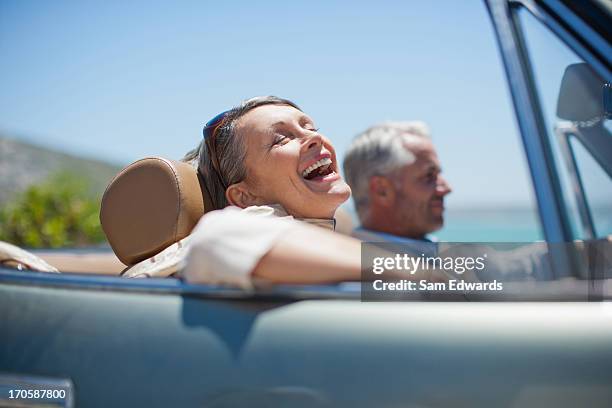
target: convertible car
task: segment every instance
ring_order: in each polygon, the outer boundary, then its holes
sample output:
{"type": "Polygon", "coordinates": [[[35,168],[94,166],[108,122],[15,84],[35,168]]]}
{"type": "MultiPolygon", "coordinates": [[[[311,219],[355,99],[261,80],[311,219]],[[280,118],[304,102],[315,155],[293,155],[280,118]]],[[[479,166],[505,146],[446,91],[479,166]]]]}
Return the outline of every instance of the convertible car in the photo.
{"type": "MultiPolygon", "coordinates": [[[[612,174],[612,138],[609,121],[612,116],[612,5],[606,1],[534,0],[485,0],[505,70],[536,197],[545,242],[551,246],[577,242],[597,251],[595,263],[578,263],[572,250],[551,251],[552,280],[527,284],[518,282],[493,299],[485,295],[436,297],[437,301],[363,302],[359,282],[325,286],[275,286],[250,290],[189,284],[179,279],[128,279],[117,276],[39,273],[2,267],[0,271],[0,406],[161,407],[431,407],[452,406],[475,407],[610,407],[612,395],[612,293],[609,215],[599,216],[592,211],[594,190],[590,178],[597,171],[609,185],[612,174]],[[575,57],[560,69],[563,73],[554,107],[540,94],[543,78],[538,69],[542,44],[531,43],[526,21],[547,31],[556,42],[550,47],[563,47],[575,57]]],[[[189,232],[189,214],[207,203],[186,203],[182,193],[169,187],[167,204],[186,216],[184,225],[155,223],[136,228],[121,218],[134,219],[159,210],[163,200],[151,200],[151,211],[123,202],[116,212],[109,206],[101,218],[115,252],[128,266],[161,250],[189,232]]],[[[113,184],[112,197],[133,194],[136,187],[120,175],[113,184]]],[[[159,174],[160,181],[176,175],[176,165],[159,159],[168,172],[159,174]]],[[[148,166],[131,165],[128,174],[135,177],[148,166]]],[[[199,191],[197,178],[192,178],[187,188],[199,191]]]]}

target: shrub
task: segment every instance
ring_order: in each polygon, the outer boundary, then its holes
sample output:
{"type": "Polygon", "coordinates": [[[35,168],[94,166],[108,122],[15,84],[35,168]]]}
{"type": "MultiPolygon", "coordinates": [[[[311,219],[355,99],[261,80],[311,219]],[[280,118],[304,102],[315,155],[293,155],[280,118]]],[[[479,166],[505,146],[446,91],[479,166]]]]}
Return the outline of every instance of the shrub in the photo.
{"type": "Polygon", "coordinates": [[[50,177],[45,181],[39,184],[31,186],[0,209],[0,239],[16,245],[34,248],[50,248],[84,246],[99,244],[106,240],[99,222],[99,211],[100,199],[91,195],[88,180],[69,172],[63,171],[50,177]]]}

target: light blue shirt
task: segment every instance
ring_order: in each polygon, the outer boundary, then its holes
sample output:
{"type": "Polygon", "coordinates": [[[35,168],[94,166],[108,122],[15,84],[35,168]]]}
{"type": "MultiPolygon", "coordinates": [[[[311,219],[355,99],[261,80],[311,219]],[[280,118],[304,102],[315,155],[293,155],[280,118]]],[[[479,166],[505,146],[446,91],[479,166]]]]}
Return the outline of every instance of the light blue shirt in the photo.
{"type": "MultiPolygon", "coordinates": [[[[552,268],[549,263],[546,244],[541,242],[527,245],[510,250],[501,251],[485,245],[474,243],[463,244],[467,254],[473,254],[477,252],[488,253],[487,268],[481,273],[476,274],[481,280],[490,281],[497,279],[508,281],[543,280],[549,280],[553,278],[552,268]]],[[[461,248],[461,244],[451,244],[439,243],[435,237],[427,236],[422,240],[414,239],[358,227],[353,230],[353,236],[361,241],[371,243],[385,243],[399,246],[395,251],[400,252],[408,250],[418,255],[423,254],[424,256],[435,257],[449,245],[459,245],[454,249],[461,248]]]]}
{"type": "Polygon", "coordinates": [[[353,230],[353,237],[365,242],[391,243],[403,246],[418,254],[423,254],[426,256],[436,256],[438,252],[438,248],[437,239],[432,236],[427,236],[422,240],[399,236],[383,232],[370,230],[362,227],[359,227],[353,230]]]}

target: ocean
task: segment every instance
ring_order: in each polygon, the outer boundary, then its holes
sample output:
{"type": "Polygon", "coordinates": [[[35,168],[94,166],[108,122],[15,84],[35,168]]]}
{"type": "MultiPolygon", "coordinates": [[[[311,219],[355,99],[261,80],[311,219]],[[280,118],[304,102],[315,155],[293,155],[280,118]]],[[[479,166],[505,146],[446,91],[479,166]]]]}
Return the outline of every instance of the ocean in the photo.
{"type": "MultiPolygon", "coordinates": [[[[536,209],[524,208],[484,208],[482,209],[449,209],[445,211],[445,226],[432,234],[439,240],[449,242],[530,242],[544,240],[544,237],[536,209]]],[[[597,231],[597,236],[601,237],[612,234],[612,208],[600,208],[592,212],[597,231]]],[[[346,208],[356,222],[357,218],[353,208],[346,206],[342,208],[346,208]]],[[[574,224],[574,229],[578,231],[578,227],[574,224]]],[[[582,236],[579,231],[576,236],[582,236]]]]}
{"type": "Polygon", "coordinates": [[[449,210],[445,212],[445,227],[433,234],[441,241],[454,242],[532,242],[544,239],[537,213],[531,209],[481,209],[477,210],[449,210]]]}

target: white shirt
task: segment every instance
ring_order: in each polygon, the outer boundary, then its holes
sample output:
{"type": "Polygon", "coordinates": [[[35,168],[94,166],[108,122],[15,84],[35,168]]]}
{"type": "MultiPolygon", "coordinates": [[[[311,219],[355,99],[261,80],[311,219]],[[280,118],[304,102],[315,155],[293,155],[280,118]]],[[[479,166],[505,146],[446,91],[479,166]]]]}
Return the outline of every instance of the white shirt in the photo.
{"type": "Polygon", "coordinates": [[[221,210],[211,211],[203,216],[189,236],[167,248],[158,254],[133,266],[123,275],[127,277],[166,277],[178,272],[188,283],[221,284],[247,288],[252,288],[251,274],[260,260],[273,246],[278,240],[285,236],[302,221],[332,230],[335,223],[333,219],[297,219],[290,215],[279,205],[254,206],[243,209],[233,206],[221,210]]]}

